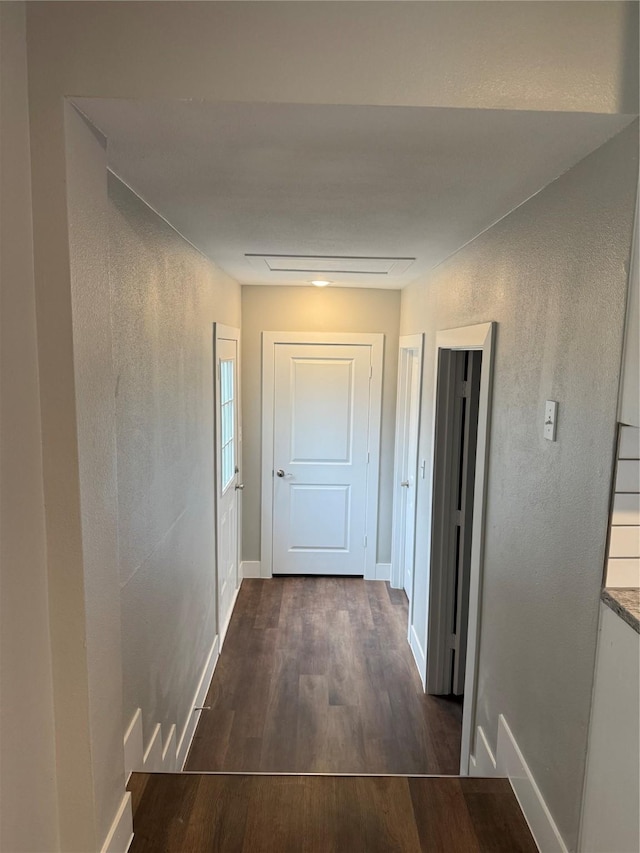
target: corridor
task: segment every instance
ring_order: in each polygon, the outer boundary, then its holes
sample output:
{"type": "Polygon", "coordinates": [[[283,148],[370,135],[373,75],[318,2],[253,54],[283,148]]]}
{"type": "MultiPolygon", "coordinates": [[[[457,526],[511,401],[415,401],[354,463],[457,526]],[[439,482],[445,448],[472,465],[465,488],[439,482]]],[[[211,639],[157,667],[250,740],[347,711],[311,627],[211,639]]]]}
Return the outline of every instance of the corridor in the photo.
{"type": "Polygon", "coordinates": [[[303,773],[458,774],[462,707],[459,701],[425,695],[407,641],[407,600],[403,591],[391,589],[387,583],[352,578],[318,577],[275,578],[271,580],[244,580],[212,682],[185,768],[190,771],[282,772],[303,773]]]}
{"type": "Polygon", "coordinates": [[[403,591],[391,589],[387,583],[332,577],[276,577],[271,580],[244,579],[185,768],[183,774],[133,774],[128,785],[132,793],[135,835],[131,853],[202,853],[213,850],[253,853],[389,853],[421,853],[533,852],[537,849],[507,779],[452,778],[458,774],[462,704],[456,700],[424,695],[407,641],[407,600],[403,591]]]}

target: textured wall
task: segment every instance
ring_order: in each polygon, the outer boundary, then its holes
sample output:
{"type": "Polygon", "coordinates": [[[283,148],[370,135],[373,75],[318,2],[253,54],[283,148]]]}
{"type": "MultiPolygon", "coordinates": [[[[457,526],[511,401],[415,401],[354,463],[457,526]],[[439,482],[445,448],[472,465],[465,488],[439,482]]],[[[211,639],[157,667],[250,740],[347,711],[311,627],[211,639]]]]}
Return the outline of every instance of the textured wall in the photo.
{"type": "Polygon", "coordinates": [[[32,247],[25,15],[22,2],[0,5],[0,122],[2,129],[0,202],[1,366],[1,453],[0,646],[0,849],[8,851],[58,850],[53,702],[42,475],[42,463],[32,247]]]}
{"type": "Polygon", "coordinates": [[[623,365],[623,376],[620,391],[619,420],[624,423],[635,426],[640,428],[640,236],[638,232],[640,228],[640,198],[636,204],[636,214],[634,236],[634,243],[629,280],[629,287],[623,365]]]}
{"type": "MultiPolygon", "coordinates": [[[[498,714],[504,713],[566,841],[575,846],[579,817],[596,642],[599,599],[605,549],[628,266],[637,171],[637,122],[605,145],[438,268],[426,281],[418,282],[403,292],[401,332],[426,331],[425,387],[420,454],[430,460],[428,426],[432,421],[435,331],[492,320],[498,323],[491,427],[477,717],[495,748],[498,714]],[[545,399],[559,400],[558,441],[552,444],[541,437],[545,399]]],[[[429,521],[421,516],[426,479],[418,495],[418,519],[416,605],[426,602],[426,533],[429,521]]],[[[419,637],[425,637],[425,612],[415,612],[419,637]]]]}
{"type": "Polygon", "coordinates": [[[142,707],[146,741],[158,721],[166,734],[170,725],[176,722],[179,736],[191,710],[190,703],[216,633],[215,615],[212,324],[216,321],[235,326],[240,324],[240,287],[211,264],[113,176],[109,178],[109,236],[117,434],[118,518],[123,647],[124,725],[128,724],[137,707],[142,707]]]}
{"type": "Polygon", "coordinates": [[[243,477],[245,488],[243,495],[243,542],[242,559],[247,560],[260,560],[261,464],[261,389],[262,331],[354,332],[385,333],[384,355],[379,506],[377,554],[377,562],[390,562],[391,555],[392,491],[399,320],[400,316],[400,292],[374,289],[252,286],[242,286],[242,335],[243,477]]]}
{"type": "Polygon", "coordinates": [[[120,606],[117,584],[118,547],[114,385],[113,381],[108,254],[107,162],[105,140],[67,103],[65,121],[67,144],[67,191],[69,202],[69,246],[73,319],[75,407],[77,434],[78,481],[80,496],[81,547],[51,582],[58,605],[52,620],[60,633],[54,659],[56,671],[64,680],[64,690],[56,679],[56,718],[60,748],[59,789],[77,788],[76,807],[61,811],[61,845],[64,850],[83,850],[101,847],[123,798],[124,770],[122,727],[112,709],[122,706],[120,606]],[[89,777],[81,776],[77,761],[86,751],[92,764],[89,777]],[[87,681],[87,702],[78,688],[87,681]]]}
{"type": "Polygon", "coordinates": [[[637,113],[638,98],[637,49],[637,3],[611,2],[453,2],[398,2],[212,3],[29,3],[30,43],[50,91],[78,96],[195,98],[262,102],[372,104],[637,113]],[[323,54],[331,43],[331,63],[310,63],[310,55],[323,54]]]}

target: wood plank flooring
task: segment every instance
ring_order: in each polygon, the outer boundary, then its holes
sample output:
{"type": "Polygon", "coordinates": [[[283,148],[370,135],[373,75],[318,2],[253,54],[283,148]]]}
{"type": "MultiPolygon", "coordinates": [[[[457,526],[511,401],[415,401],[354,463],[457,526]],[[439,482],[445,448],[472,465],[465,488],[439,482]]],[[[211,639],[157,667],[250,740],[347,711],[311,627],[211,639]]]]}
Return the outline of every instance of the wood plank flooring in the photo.
{"type": "Polygon", "coordinates": [[[407,640],[407,599],[402,591],[393,590],[385,583],[352,578],[289,577],[244,581],[205,705],[212,709],[202,712],[185,770],[194,771],[371,773],[378,774],[458,774],[462,707],[458,701],[424,695],[407,640]]]}
{"type": "Polygon", "coordinates": [[[130,784],[134,797],[134,837],[131,853],[330,853],[490,853],[535,853],[536,848],[507,779],[297,776],[200,775],[194,774],[132,774],[130,784]]]}

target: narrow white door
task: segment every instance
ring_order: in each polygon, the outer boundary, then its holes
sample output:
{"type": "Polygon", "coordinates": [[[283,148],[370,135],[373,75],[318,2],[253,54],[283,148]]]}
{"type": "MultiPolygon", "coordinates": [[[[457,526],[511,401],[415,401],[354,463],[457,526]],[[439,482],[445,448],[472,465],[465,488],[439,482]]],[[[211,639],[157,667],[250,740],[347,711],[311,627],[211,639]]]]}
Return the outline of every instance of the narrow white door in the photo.
{"type": "Polygon", "coordinates": [[[276,344],[274,371],[273,569],[273,574],[363,575],[365,570],[367,493],[367,476],[369,457],[370,378],[372,373],[372,351],[369,345],[307,344],[276,344]]]}
{"type": "Polygon", "coordinates": [[[412,597],[415,543],[417,470],[423,346],[423,335],[404,336],[400,339],[396,428],[396,441],[394,479],[394,510],[392,556],[392,586],[405,589],[408,599],[412,597]]]}
{"type": "Polygon", "coordinates": [[[416,510],[416,484],[418,445],[419,415],[421,372],[421,353],[416,349],[407,350],[409,396],[408,405],[407,443],[401,482],[405,501],[404,512],[405,523],[404,528],[403,557],[402,563],[403,569],[403,587],[410,600],[412,595],[415,542],[416,510]]]}
{"type": "MultiPolygon", "coordinates": [[[[238,584],[238,491],[241,487],[238,480],[238,338],[224,337],[216,329],[216,425],[217,559],[219,636],[222,645],[230,619],[238,584]]],[[[234,334],[232,329],[226,334],[234,334]]]]}

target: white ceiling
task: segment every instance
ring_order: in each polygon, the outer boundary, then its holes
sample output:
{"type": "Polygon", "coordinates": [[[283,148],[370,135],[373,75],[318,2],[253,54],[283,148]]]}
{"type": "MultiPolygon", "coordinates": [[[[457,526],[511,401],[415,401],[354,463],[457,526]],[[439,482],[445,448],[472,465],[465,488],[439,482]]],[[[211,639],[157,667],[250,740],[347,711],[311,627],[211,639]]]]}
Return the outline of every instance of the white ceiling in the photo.
{"type": "Polygon", "coordinates": [[[348,260],[326,262],[330,270],[366,269],[366,273],[335,271],[324,275],[338,286],[398,288],[440,262],[623,128],[632,119],[614,115],[397,107],[138,101],[107,99],[75,99],[80,110],[109,138],[109,166],[184,236],[239,282],[249,284],[305,284],[315,277],[323,262],[312,258],[346,256],[348,260]]]}

